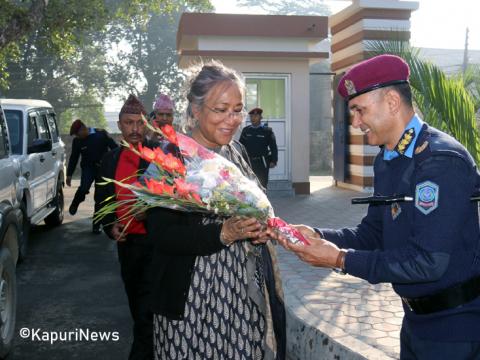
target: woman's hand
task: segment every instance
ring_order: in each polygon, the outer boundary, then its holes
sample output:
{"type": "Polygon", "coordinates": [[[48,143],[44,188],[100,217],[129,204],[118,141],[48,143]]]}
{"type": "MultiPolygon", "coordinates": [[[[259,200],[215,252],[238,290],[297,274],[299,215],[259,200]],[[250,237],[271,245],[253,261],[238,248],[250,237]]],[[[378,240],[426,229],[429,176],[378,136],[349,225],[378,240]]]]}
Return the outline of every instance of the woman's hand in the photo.
{"type": "Polygon", "coordinates": [[[262,232],[261,229],[261,225],[256,218],[251,218],[237,217],[233,217],[224,221],[221,231],[221,235],[220,236],[222,241],[225,245],[229,245],[235,241],[242,239],[251,238],[255,238],[259,237],[262,232]]]}

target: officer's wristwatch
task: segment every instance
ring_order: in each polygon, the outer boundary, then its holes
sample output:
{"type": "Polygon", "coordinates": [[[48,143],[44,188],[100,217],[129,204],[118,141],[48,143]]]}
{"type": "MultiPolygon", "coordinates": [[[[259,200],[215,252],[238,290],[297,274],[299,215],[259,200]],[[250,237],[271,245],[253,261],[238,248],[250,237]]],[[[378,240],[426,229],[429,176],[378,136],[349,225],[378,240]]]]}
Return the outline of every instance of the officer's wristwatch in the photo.
{"type": "Polygon", "coordinates": [[[342,249],[340,249],[339,253],[336,260],[335,267],[332,268],[332,270],[340,274],[345,275],[346,273],[345,268],[345,264],[346,250],[342,249]]]}

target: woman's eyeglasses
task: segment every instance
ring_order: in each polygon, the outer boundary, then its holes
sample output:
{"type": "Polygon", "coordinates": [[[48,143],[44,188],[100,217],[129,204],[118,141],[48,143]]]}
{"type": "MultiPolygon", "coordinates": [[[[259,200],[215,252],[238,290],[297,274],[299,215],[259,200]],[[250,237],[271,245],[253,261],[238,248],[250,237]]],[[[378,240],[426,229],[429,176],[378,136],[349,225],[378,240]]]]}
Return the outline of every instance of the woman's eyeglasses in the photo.
{"type": "Polygon", "coordinates": [[[204,106],[214,114],[215,118],[219,120],[223,120],[227,118],[232,118],[237,121],[239,121],[243,120],[247,116],[247,112],[243,109],[239,111],[228,111],[227,109],[213,108],[208,107],[210,106],[205,105],[204,106]]]}

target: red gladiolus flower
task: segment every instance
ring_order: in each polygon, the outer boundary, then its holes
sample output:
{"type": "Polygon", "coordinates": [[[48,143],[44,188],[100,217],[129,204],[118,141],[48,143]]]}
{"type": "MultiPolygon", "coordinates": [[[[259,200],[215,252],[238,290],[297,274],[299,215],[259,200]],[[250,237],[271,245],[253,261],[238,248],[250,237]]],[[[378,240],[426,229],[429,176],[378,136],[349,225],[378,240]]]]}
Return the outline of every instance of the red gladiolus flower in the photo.
{"type": "Polygon", "coordinates": [[[190,195],[194,201],[195,201],[199,204],[203,205],[204,204],[198,193],[190,193],[190,195]]]}
{"type": "Polygon", "coordinates": [[[151,149],[147,147],[143,147],[142,144],[138,144],[138,150],[142,158],[147,161],[150,162],[154,161],[156,156],[155,152],[151,149]]]}
{"type": "Polygon", "coordinates": [[[177,193],[179,196],[188,199],[188,196],[190,192],[195,192],[198,190],[198,186],[188,183],[183,179],[179,178],[178,178],[174,180],[174,181],[177,193]]]}
{"type": "Polygon", "coordinates": [[[167,154],[163,160],[163,162],[162,167],[167,171],[171,173],[175,172],[179,174],[184,175],[186,174],[186,171],[185,167],[181,161],[181,160],[177,158],[170,153],[168,154],[167,154]]]}
{"type": "Polygon", "coordinates": [[[171,143],[178,146],[178,142],[176,134],[176,132],[172,126],[168,124],[166,124],[161,127],[161,129],[162,133],[167,140],[171,143]]]}
{"type": "Polygon", "coordinates": [[[164,160],[166,155],[160,147],[156,147],[155,149],[154,147],[155,158],[155,162],[159,165],[163,167],[164,160]]]}
{"type": "Polygon", "coordinates": [[[175,187],[167,184],[165,182],[163,186],[164,193],[168,194],[169,195],[173,196],[174,194],[175,187]]]}
{"type": "Polygon", "coordinates": [[[163,181],[159,181],[152,179],[146,178],[145,181],[145,183],[148,189],[152,192],[159,195],[163,194],[164,184],[164,182],[163,181]]]}

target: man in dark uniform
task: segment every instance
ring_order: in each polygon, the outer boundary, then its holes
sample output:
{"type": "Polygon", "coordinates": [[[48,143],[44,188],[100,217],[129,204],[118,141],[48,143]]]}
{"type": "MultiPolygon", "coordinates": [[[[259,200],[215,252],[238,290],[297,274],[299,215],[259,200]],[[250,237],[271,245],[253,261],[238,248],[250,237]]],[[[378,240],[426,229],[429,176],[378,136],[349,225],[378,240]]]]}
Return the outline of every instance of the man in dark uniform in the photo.
{"type": "MultiPolygon", "coordinates": [[[[75,194],[69,209],[70,215],[75,215],[80,204],[89,192],[91,185],[95,180],[95,193],[97,190],[97,186],[99,167],[100,162],[104,154],[110,150],[118,146],[105,130],[96,128],[87,127],[79,118],[72,123],[70,130],[70,135],[74,136],[71,153],[68,164],[66,182],[67,186],[71,186],[71,179],[76,167],[80,156],[81,178],[80,185],[75,194]]],[[[92,232],[96,234],[100,234],[100,225],[94,221],[93,223],[92,232]]],[[[94,216],[99,208],[95,207],[94,216]]]]}
{"type": "Polygon", "coordinates": [[[478,205],[469,198],[479,190],[480,178],[473,158],[463,146],[450,136],[424,123],[414,111],[409,83],[409,67],[401,58],[391,55],[381,55],[357,64],[344,75],[339,84],[338,91],[348,102],[353,127],[361,129],[367,137],[369,144],[383,146],[374,163],[374,197],[362,199],[370,203],[367,214],[356,228],[338,230],[311,228],[302,224],[294,226],[313,242],[310,246],[296,246],[279,239],[285,247],[293,251],[303,260],[315,266],[330,267],[366,280],[371,283],[390,282],[397,294],[402,298],[405,314],[400,335],[401,359],[480,359],[480,242],[478,205]]]}
{"type": "MultiPolygon", "coordinates": [[[[133,320],[133,342],[128,360],[153,360],[153,315],[150,309],[152,247],[147,238],[144,214],[133,217],[128,215],[131,206],[125,202],[134,199],[132,193],[123,187],[112,183],[100,187],[96,200],[102,207],[117,201],[123,202],[115,211],[101,219],[104,231],[109,237],[117,242],[117,246],[122,278],[128,298],[129,306],[133,320]]],[[[103,157],[100,174],[103,177],[131,184],[136,181],[145,171],[149,164],[128,148],[122,146],[109,152],[103,157]]],[[[146,129],[144,118],[147,114],[143,105],[136,96],[130,95],[120,111],[118,125],[124,140],[132,146],[136,147],[140,144],[152,148],[156,144],[145,139],[146,129]]]]}
{"type": "Polygon", "coordinates": [[[267,188],[269,169],[274,167],[277,165],[278,157],[278,151],[275,136],[271,128],[261,124],[263,110],[257,107],[249,110],[251,125],[247,126],[243,129],[239,140],[245,147],[250,158],[252,169],[265,189],[267,188]]]}

